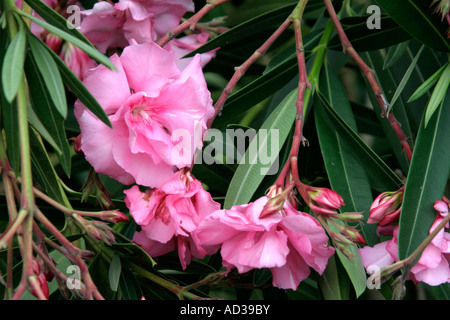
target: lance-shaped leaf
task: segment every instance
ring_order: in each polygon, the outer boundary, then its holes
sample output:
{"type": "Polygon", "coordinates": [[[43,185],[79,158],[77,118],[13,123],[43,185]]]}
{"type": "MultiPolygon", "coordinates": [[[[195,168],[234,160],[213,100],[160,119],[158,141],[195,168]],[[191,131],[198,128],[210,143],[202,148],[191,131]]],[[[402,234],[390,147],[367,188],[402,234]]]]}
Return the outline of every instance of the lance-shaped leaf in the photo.
{"type": "Polygon", "coordinates": [[[262,153],[265,153],[264,157],[277,155],[282,147],[292,127],[295,117],[295,101],[297,93],[297,89],[291,92],[276,108],[262,125],[258,133],[252,141],[234,174],[229,186],[225,199],[224,206],[227,210],[234,205],[238,205],[248,203],[257,189],[272,164],[276,164],[277,159],[272,163],[263,163],[267,161],[261,161],[262,157],[262,153]],[[278,134],[278,139],[272,144],[273,138],[274,134],[278,134]]]}
{"type": "MultiPolygon", "coordinates": [[[[329,126],[326,120],[327,116],[323,108],[314,108],[316,117],[316,126],[321,150],[331,187],[343,197],[345,205],[341,210],[343,212],[363,212],[366,220],[368,218],[370,209],[373,199],[369,180],[364,168],[359,162],[344,136],[342,138],[336,128],[329,126]]],[[[337,76],[327,64],[321,74],[319,85],[320,91],[323,93],[330,105],[342,118],[351,129],[357,132],[356,122],[351,107],[344,90],[337,76]]],[[[373,245],[379,239],[376,235],[374,225],[363,225],[364,235],[367,243],[373,245]]],[[[316,99],[316,103],[320,103],[320,100],[316,99]]]]}
{"type": "Polygon", "coordinates": [[[22,25],[24,23],[18,19],[19,30],[12,39],[4,56],[1,74],[2,85],[5,98],[10,104],[16,95],[20,84],[23,79],[23,67],[25,58],[26,46],[26,31],[22,25]]]}
{"type": "MultiPolygon", "coordinates": [[[[57,12],[47,5],[47,4],[40,0],[25,0],[30,7],[41,17],[47,22],[55,27],[68,33],[84,42],[90,46],[94,47],[89,41],[82,33],[77,30],[77,26],[74,25],[69,21],[63,17],[57,12]]],[[[78,12],[74,12],[74,14],[78,14],[78,12]]],[[[79,7],[76,9],[80,9],[79,7]]]]}
{"type": "Polygon", "coordinates": [[[36,63],[36,65],[41,75],[41,78],[44,82],[54,106],[64,119],[67,117],[67,102],[64,85],[60,73],[56,64],[42,42],[37,41],[35,37],[29,32],[27,37],[31,53],[36,63]]]}
{"type": "Polygon", "coordinates": [[[29,86],[30,100],[36,114],[51,136],[59,148],[55,151],[62,151],[58,155],[62,167],[66,174],[66,175],[70,176],[71,161],[71,153],[70,146],[67,139],[64,124],[64,119],[56,109],[41,74],[37,65],[37,60],[36,62],[30,53],[26,60],[25,68],[27,79],[29,86]]]}
{"type": "Polygon", "coordinates": [[[342,118],[330,105],[327,100],[319,90],[316,96],[320,101],[320,103],[315,104],[314,108],[323,108],[328,116],[326,120],[328,126],[336,128],[341,138],[345,139],[348,145],[355,155],[355,157],[365,169],[366,172],[370,179],[371,187],[378,191],[395,190],[399,189],[402,185],[402,181],[389,167],[359,136],[342,118]]]}
{"type": "Polygon", "coordinates": [[[450,173],[450,132],[450,92],[447,92],[444,101],[435,112],[428,123],[427,127],[424,126],[424,117],[421,124],[416,141],[411,163],[411,167],[407,178],[399,224],[398,245],[399,259],[403,259],[407,257],[419,246],[429,233],[429,230],[436,217],[436,212],[433,208],[434,202],[441,199],[450,173]]]}
{"type": "Polygon", "coordinates": [[[438,107],[442,103],[448,89],[450,82],[450,64],[447,65],[440,77],[434,89],[431,97],[427,105],[425,116],[425,128],[429,122],[431,117],[438,107]]]}
{"type": "Polygon", "coordinates": [[[448,62],[442,66],[417,88],[415,92],[411,95],[408,101],[409,103],[418,99],[423,95],[439,80],[441,75],[446,68],[450,65],[450,62],[448,62]]]}
{"type": "Polygon", "coordinates": [[[393,20],[412,36],[433,49],[441,51],[450,51],[450,40],[446,39],[446,30],[449,26],[441,21],[440,14],[434,13],[434,8],[430,6],[432,1],[414,0],[398,0],[394,1],[390,0],[375,0],[389,15],[393,20]]]}
{"type": "Polygon", "coordinates": [[[202,53],[210,51],[223,46],[232,45],[237,42],[246,41],[253,41],[260,38],[256,36],[256,35],[264,31],[271,30],[277,28],[283,21],[287,19],[295,6],[295,4],[290,4],[270,11],[248,20],[232,28],[207,42],[207,43],[194,50],[184,57],[190,57],[198,53],[202,53]]]}
{"type": "Polygon", "coordinates": [[[47,47],[48,52],[56,63],[58,67],[59,71],[64,82],[68,87],[81,102],[95,115],[103,122],[110,127],[112,126],[107,115],[104,110],[78,77],[74,74],[59,56],[49,48],[47,47]]]}
{"type": "Polygon", "coordinates": [[[18,11],[21,15],[29,19],[55,35],[73,44],[79,48],[83,51],[93,59],[107,67],[112,70],[117,70],[113,63],[109,59],[108,57],[101,53],[90,45],[67,32],[52,25],[40,19],[21,11],[18,11]]]}

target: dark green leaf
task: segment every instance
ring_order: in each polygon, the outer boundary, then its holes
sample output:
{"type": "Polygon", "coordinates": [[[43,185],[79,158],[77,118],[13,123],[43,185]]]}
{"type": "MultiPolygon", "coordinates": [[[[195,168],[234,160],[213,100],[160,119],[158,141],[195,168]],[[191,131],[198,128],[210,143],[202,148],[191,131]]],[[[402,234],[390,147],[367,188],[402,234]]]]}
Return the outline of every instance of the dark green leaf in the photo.
{"type": "Polygon", "coordinates": [[[51,32],[63,39],[73,44],[79,48],[83,51],[93,59],[107,67],[112,70],[116,70],[116,68],[112,62],[105,55],[101,53],[90,45],[68,33],[38,18],[32,16],[21,11],[19,11],[20,14],[34,22],[50,32],[51,32]]]}
{"type": "Polygon", "coordinates": [[[225,200],[224,207],[228,209],[234,205],[238,205],[248,203],[257,189],[269,169],[269,164],[262,163],[260,156],[261,151],[266,153],[266,156],[272,156],[278,153],[289,133],[295,118],[295,101],[297,94],[297,90],[294,90],[283,100],[267,119],[261,127],[259,132],[250,144],[230,183],[225,200]],[[271,143],[273,134],[272,130],[276,130],[278,134],[278,149],[271,143]],[[265,132],[265,137],[260,133],[265,132]]]}
{"type": "Polygon", "coordinates": [[[68,33],[84,42],[90,46],[94,47],[89,41],[82,33],[77,30],[76,26],[72,25],[68,20],[63,17],[57,12],[50,7],[44,2],[40,0],[25,0],[30,7],[41,17],[47,22],[55,27],[68,33]]]}
{"type": "MultiPolygon", "coordinates": [[[[367,26],[367,16],[355,17],[342,19],[341,23],[347,25],[343,28],[346,34],[356,51],[360,52],[379,49],[394,45],[410,39],[412,37],[402,29],[394,20],[387,16],[381,16],[380,21],[381,25],[380,29],[375,28],[370,30],[367,26]]],[[[340,50],[342,49],[341,43],[337,35],[330,40],[328,47],[331,49],[340,50]]]]}
{"type": "Polygon", "coordinates": [[[390,0],[376,0],[377,3],[388,13],[390,17],[408,33],[426,45],[436,50],[443,51],[450,51],[450,41],[446,37],[446,30],[449,26],[442,22],[439,14],[434,13],[434,9],[431,5],[431,2],[420,0],[398,0],[394,1],[390,0]]]}
{"type": "Polygon", "coordinates": [[[426,128],[424,126],[424,117],[418,134],[411,163],[411,167],[407,178],[399,225],[398,243],[399,259],[404,259],[410,255],[420,244],[426,237],[432,224],[436,217],[436,212],[433,208],[434,202],[441,199],[450,173],[450,149],[446,146],[450,145],[450,94],[448,90],[444,101],[432,116],[426,128]]]}
{"type": "Polygon", "coordinates": [[[254,41],[255,38],[258,39],[256,35],[264,31],[271,30],[275,30],[283,21],[287,19],[295,6],[295,4],[290,4],[265,13],[244,22],[232,28],[209,41],[205,44],[185,56],[186,57],[190,57],[198,53],[202,53],[210,51],[220,47],[233,45],[236,41],[254,41]]]}
{"type": "Polygon", "coordinates": [[[27,38],[31,53],[32,54],[41,75],[41,78],[44,82],[54,106],[64,119],[67,117],[67,102],[64,85],[57,66],[45,47],[45,45],[29,33],[27,38]]]}
{"type": "Polygon", "coordinates": [[[59,183],[59,180],[47,153],[41,140],[38,134],[32,129],[30,130],[31,160],[33,173],[33,177],[42,187],[45,193],[57,201],[61,203],[65,203],[65,195],[59,183]]]}
{"type": "Polygon", "coordinates": [[[20,84],[23,80],[23,68],[26,50],[26,32],[22,24],[24,23],[19,23],[19,29],[18,31],[11,41],[9,45],[3,60],[1,79],[2,79],[3,92],[6,99],[10,104],[16,96],[20,84]]]}
{"type": "Polygon", "coordinates": [[[351,129],[348,125],[336,112],[329,104],[323,94],[318,91],[317,96],[320,100],[321,103],[315,104],[315,108],[323,107],[329,117],[327,122],[330,127],[335,127],[341,137],[346,140],[347,144],[360,162],[371,180],[371,187],[379,191],[396,190],[402,185],[402,181],[370,147],[363,141],[355,131],[351,129]]]}
{"type": "Polygon", "coordinates": [[[443,101],[447,92],[450,82],[450,64],[447,64],[447,67],[445,68],[438,81],[430,99],[427,106],[425,116],[425,127],[426,127],[432,116],[438,107],[443,101]]]}
{"type": "Polygon", "coordinates": [[[57,65],[59,69],[61,75],[64,82],[70,89],[74,94],[89,110],[108,126],[112,127],[108,117],[104,110],[81,81],[67,66],[61,59],[58,55],[57,55],[48,47],[48,51],[53,58],[57,65]]]}
{"type": "Polygon", "coordinates": [[[60,113],[56,109],[40,73],[37,63],[31,55],[26,58],[25,68],[27,79],[30,85],[29,86],[30,101],[38,117],[60,149],[59,159],[62,167],[67,176],[70,176],[71,166],[71,148],[67,139],[64,124],[64,120],[60,113]]]}
{"type": "MultiPolygon", "coordinates": [[[[327,126],[325,119],[327,116],[321,107],[313,109],[316,111],[316,126],[322,153],[327,173],[332,189],[339,193],[343,198],[345,205],[341,210],[343,212],[363,212],[367,220],[373,199],[369,180],[364,168],[359,162],[345,138],[340,137],[335,128],[327,126]]],[[[330,105],[343,119],[353,131],[357,132],[356,124],[351,107],[347,99],[346,94],[337,76],[327,64],[320,77],[319,88],[326,98],[330,105]]],[[[374,226],[363,225],[363,233],[367,242],[373,245],[379,239],[376,235],[374,226]]]]}
{"type": "Polygon", "coordinates": [[[402,57],[406,50],[410,42],[411,41],[406,41],[390,47],[389,47],[385,60],[383,67],[383,69],[387,69],[393,65],[402,57]]]}
{"type": "Polygon", "coordinates": [[[418,99],[424,94],[439,80],[441,75],[443,72],[450,64],[448,61],[446,64],[441,67],[432,75],[416,89],[416,90],[411,96],[408,101],[409,103],[418,99]]]}

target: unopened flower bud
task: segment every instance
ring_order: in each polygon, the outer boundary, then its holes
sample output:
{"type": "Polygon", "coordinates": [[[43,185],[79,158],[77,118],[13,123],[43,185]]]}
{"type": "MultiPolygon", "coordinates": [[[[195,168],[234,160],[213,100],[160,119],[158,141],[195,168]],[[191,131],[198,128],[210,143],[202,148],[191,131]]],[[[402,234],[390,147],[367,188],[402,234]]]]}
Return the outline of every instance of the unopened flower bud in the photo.
{"type": "Polygon", "coordinates": [[[129,217],[117,210],[113,210],[111,211],[103,211],[101,215],[102,220],[103,220],[115,223],[124,222],[129,221],[129,217]]]}
{"type": "Polygon", "coordinates": [[[325,209],[332,209],[337,210],[341,208],[344,204],[342,197],[338,193],[333,190],[326,188],[313,188],[313,191],[308,191],[309,195],[314,202],[321,207],[325,209]]]}
{"type": "Polygon", "coordinates": [[[59,53],[61,46],[62,42],[62,38],[59,37],[52,33],[49,33],[46,37],[45,42],[50,49],[56,53],[59,53]]]}
{"type": "Polygon", "coordinates": [[[369,217],[367,223],[371,224],[378,223],[378,225],[383,226],[391,224],[398,220],[401,210],[401,206],[403,198],[403,188],[399,190],[394,192],[385,192],[380,194],[374,201],[371,206],[369,217]]]}

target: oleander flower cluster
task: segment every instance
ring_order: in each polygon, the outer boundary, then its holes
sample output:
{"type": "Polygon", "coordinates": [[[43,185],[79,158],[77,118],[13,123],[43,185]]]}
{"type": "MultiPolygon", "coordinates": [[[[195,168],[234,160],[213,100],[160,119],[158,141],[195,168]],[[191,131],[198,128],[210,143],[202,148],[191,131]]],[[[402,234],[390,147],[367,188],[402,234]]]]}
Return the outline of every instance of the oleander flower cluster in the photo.
{"type": "MultiPolygon", "coordinates": [[[[207,31],[193,32],[173,39],[162,47],[157,42],[179,25],[186,14],[195,10],[193,0],[121,0],[116,2],[99,1],[91,9],[81,10],[81,24],[79,30],[100,52],[108,55],[116,70],[99,65],[73,44],[66,42],[35,24],[31,25],[31,31],[61,57],[103,108],[111,123],[111,128],[102,122],[78,99],[74,105],[74,111],[81,133],[76,139],[76,151],[83,154],[96,173],[104,174],[124,185],[125,203],[138,228],[132,239],[154,258],[176,250],[182,268],[186,269],[193,259],[202,259],[209,255],[220,254],[226,272],[246,273],[255,269],[270,269],[272,276],[272,283],[275,287],[294,290],[314,271],[321,275],[325,270],[329,259],[338,249],[351,258],[350,246],[367,244],[358,230],[344,223],[358,221],[363,217],[361,213],[339,213],[345,203],[339,193],[327,188],[315,188],[297,181],[295,185],[311,214],[298,209],[299,200],[291,187],[272,186],[267,194],[249,203],[235,205],[227,209],[214,199],[192,172],[196,154],[203,146],[203,139],[215,114],[212,98],[202,70],[215,56],[214,51],[196,55],[187,59],[181,57],[207,42],[210,36],[207,31]],[[330,232],[328,224],[333,225],[337,231],[330,232]]],[[[399,218],[403,196],[403,188],[397,191],[383,193],[373,202],[367,223],[378,223],[378,234],[393,237],[372,247],[364,246],[359,250],[364,266],[376,265],[382,267],[398,261],[397,246],[398,227],[394,225],[399,218]]],[[[411,271],[411,280],[436,285],[449,281],[450,234],[442,229],[425,250],[421,258],[411,271]]],[[[448,212],[448,203],[438,200],[434,206],[438,213],[430,233],[448,212]]],[[[56,0],[42,0],[64,16],[65,11],[56,0]]]]}
{"type": "MultiPolygon", "coordinates": [[[[396,223],[400,218],[401,207],[404,189],[402,188],[394,192],[385,192],[380,194],[373,203],[370,212],[370,216],[367,222],[373,224],[377,224],[377,233],[382,236],[387,237],[391,239],[375,244],[373,247],[367,246],[359,249],[362,261],[365,268],[369,270],[374,266],[381,268],[389,266],[399,261],[398,252],[398,237],[399,227],[396,223]]],[[[450,282],[450,233],[444,230],[449,227],[448,222],[444,228],[440,229],[437,234],[426,247],[421,254],[416,264],[412,267],[408,278],[415,283],[423,282],[432,286],[437,286],[441,284],[450,282]]],[[[437,200],[433,206],[437,213],[434,221],[428,233],[433,233],[433,231],[449,213],[449,203],[443,200],[437,200]]]]}

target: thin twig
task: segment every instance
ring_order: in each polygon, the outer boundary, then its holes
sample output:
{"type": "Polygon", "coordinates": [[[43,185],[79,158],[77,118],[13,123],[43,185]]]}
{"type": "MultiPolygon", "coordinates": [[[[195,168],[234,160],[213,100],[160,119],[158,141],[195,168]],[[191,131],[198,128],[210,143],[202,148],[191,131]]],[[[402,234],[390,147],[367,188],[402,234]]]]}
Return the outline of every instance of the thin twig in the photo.
{"type": "Polygon", "coordinates": [[[346,34],[341,24],[334,8],[330,0],[324,0],[326,8],[332,20],[345,53],[349,54],[356,62],[366,77],[381,107],[383,117],[387,115],[387,118],[391,126],[397,135],[408,158],[411,162],[412,154],[412,149],[408,138],[401,127],[401,125],[392,112],[387,113],[389,105],[383,92],[378,84],[373,70],[369,68],[353,47],[346,34]]]}
{"type": "Polygon", "coordinates": [[[190,18],[186,20],[174,29],[169,32],[165,35],[157,42],[159,46],[163,47],[164,46],[179,34],[188,29],[195,30],[196,24],[209,12],[218,6],[231,0],[209,0],[206,5],[190,18]]]}

